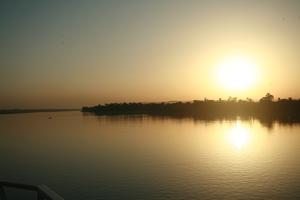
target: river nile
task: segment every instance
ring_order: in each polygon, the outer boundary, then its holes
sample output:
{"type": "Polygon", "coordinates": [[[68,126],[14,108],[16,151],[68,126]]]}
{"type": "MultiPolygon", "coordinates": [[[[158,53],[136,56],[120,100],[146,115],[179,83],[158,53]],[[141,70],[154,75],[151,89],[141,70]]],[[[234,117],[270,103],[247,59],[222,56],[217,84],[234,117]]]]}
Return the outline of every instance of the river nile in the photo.
{"type": "Polygon", "coordinates": [[[37,113],[0,115],[0,180],[26,183],[31,184],[46,184],[66,199],[90,200],[95,199],[231,199],[300,199],[300,124],[284,124],[277,122],[266,124],[256,120],[228,120],[206,121],[189,118],[180,119],[165,117],[135,116],[98,116],[86,114],[79,112],[59,112],[55,113],[37,113]]]}

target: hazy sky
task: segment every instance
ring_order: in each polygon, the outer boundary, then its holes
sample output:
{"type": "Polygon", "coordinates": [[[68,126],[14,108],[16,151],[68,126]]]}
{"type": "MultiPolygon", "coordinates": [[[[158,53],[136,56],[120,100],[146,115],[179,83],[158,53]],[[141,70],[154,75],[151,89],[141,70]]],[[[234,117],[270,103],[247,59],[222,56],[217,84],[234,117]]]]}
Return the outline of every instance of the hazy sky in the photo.
{"type": "Polygon", "coordinates": [[[213,99],[221,97],[226,99],[230,96],[259,98],[269,91],[277,97],[300,97],[300,0],[263,0],[235,1],[231,0],[183,1],[169,0],[104,1],[80,0],[76,1],[50,0],[23,1],[1,0],[0,8],[0,108],[61,107],[78,107],[108,102],[133,101],[157,101],[202,99],[205,97],[213,99]],[[216,67],[225,58],[237,55],[247,56],[259,70],[260,78],[252,87],[239,91],[226,90],[217,82],[215,73],[216,67]]]}

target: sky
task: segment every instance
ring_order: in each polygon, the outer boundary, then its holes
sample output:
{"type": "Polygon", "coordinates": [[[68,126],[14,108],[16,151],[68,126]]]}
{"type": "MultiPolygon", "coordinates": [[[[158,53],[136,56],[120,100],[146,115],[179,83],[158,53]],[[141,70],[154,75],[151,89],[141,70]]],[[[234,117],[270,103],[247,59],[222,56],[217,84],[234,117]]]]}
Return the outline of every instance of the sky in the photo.
{"type": "MultiPolygon", "coordinates": [[[[204,98],[215,99],[221,98],[226,99],[230,96],[241,98],[250,97],[257,100],[268,92],[272,93],[275,97],[286,97],[300,98],[300,92],[300,0],[255,0],[243,1],[225,0],[221,1],[209,0],[205,1],[179,0],[109,0],[105,1],[49,0],[24,1],[0,0],[0,108],[69,108],[113,102],[154,102],[180,100],[185,101],[204,98]],[[245,57],[256,69],[255,80],[251,87],[235,90],[227,88],[218,79],[219,67],[232,57],[245,57]]],[[[226,79],[231,79],[231,75],[224,75],[226,79]]],[[[242,80],[236,80],[236,85],[242,80]]]]}

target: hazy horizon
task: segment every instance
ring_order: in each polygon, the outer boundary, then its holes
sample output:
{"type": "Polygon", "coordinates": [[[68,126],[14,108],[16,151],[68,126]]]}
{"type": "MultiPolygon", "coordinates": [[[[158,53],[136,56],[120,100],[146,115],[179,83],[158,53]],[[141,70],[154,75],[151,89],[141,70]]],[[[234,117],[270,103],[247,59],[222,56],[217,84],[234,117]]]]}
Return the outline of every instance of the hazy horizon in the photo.
{"type": "Polygon", "coordinates": [[[248,97],[257,100],[269,92],[276,97],[286,98],[290,97],[299,98],[300,50],[300,1],[295,0],[279,1],[237,1],[231,0],[215,1],[69,1],[1,1],[0,14],[0,36],[1,40],[0,51],[0,109],[7,108],[79,108],[84,105],[114,102],[135,102],[186,101],[197,99],[226,99],[230,96],[244,99],[248,97]],[[242,65],[232,67],[235,74],[227,74],[227,70],[238,63],[242,65]],[[245,76],[247,69],[251,75],[245,76]]]}

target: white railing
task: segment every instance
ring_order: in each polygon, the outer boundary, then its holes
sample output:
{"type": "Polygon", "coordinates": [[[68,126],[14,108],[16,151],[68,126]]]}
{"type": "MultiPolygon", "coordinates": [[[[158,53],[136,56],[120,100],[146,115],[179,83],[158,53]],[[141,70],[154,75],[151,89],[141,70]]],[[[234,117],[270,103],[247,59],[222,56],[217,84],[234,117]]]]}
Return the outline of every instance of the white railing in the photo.
{"type": "Polygon", "coordinates": [[[7,182],[0,181],[0,200],[9,200],[5,192],[5,188],[12,188],[25,190],[37,192],[37,194],[38,200],[64,200],[63,198],[46,186],[44,185],[30,185],[17,183],[7,182]]]}

